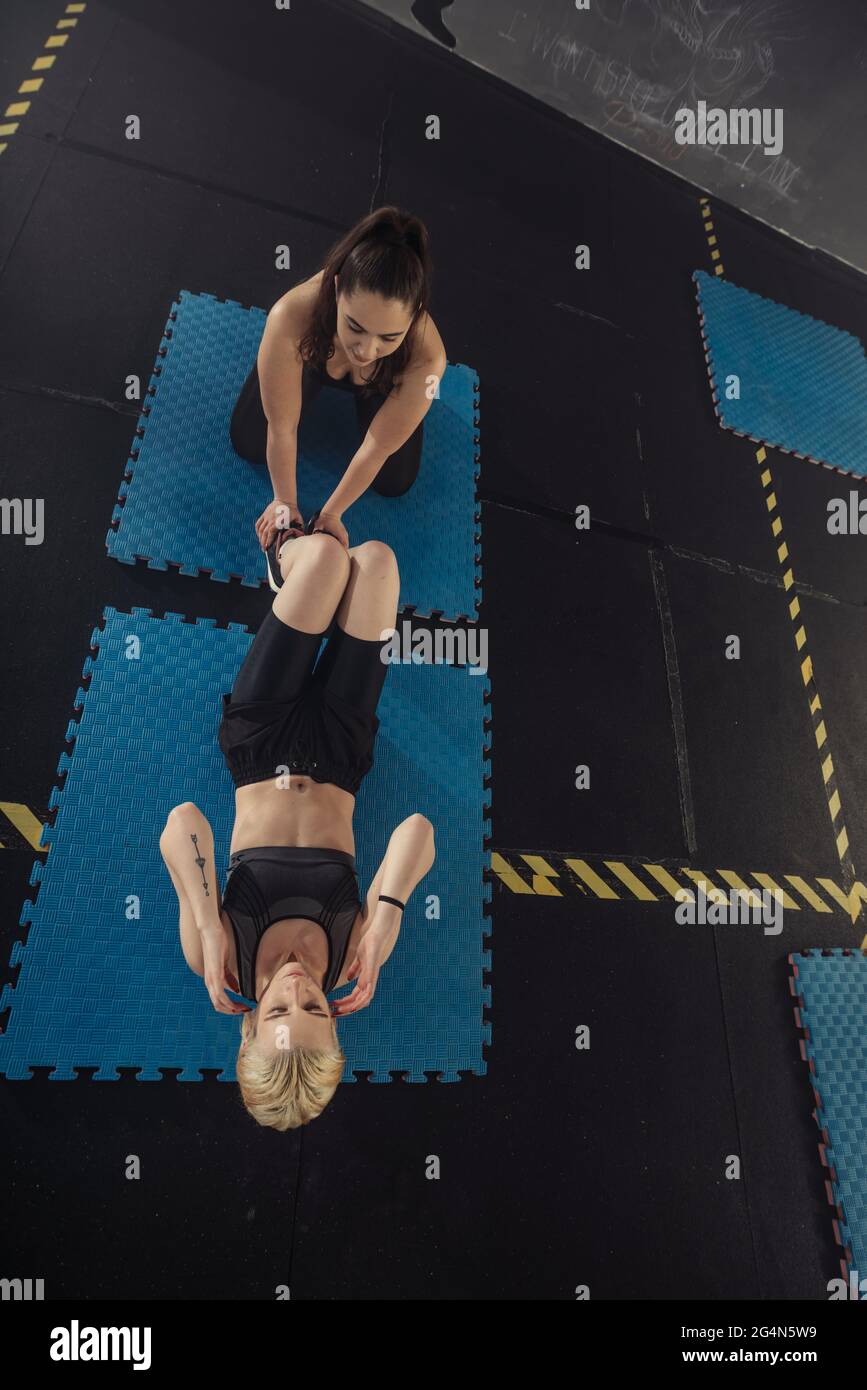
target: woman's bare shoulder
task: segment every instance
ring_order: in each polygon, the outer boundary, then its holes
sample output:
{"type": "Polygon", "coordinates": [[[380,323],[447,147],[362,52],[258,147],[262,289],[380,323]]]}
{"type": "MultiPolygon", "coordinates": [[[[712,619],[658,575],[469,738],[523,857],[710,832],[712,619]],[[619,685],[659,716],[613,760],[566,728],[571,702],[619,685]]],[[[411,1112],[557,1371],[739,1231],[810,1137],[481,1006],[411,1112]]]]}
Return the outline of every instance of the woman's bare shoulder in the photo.
{"type": "Polygon", "coordinates": [[[274,303],[269,313],[269,318],[273,317],[282,327],[299,335],[306,328],[321,282],[322,270],[315,275],[295,285],[274,303]]]}
{"type": "Polygon", "coordinates": [[[416,343],[416,349],[413,355],[413,361],[422,366],[430,366],[447,361],[445,346],[434,321],[426,311],[420,318],[417,328],[416,343]]]}

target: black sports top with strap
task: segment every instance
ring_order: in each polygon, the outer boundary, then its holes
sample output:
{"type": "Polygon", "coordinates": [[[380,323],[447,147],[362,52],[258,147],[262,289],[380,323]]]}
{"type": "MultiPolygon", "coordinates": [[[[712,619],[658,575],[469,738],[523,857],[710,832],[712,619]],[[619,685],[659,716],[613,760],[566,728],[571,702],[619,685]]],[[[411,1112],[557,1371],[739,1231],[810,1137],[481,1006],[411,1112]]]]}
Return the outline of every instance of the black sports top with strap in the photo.
{"type": "Polygon", "coordinates": [[[325,994],[334,988],[342,970],[352,930],[361,906],[354,857],[346,852],[327,848],[267,846],[241,850],[231,855],[222,903],[231,923],[236,945],[240,993],[255,1002],[256,962],[260,940],[270,925],[284,918],[301,917],[319,923],[328,938],[328,963],[322,988],[325,994]]]}
{"type": "Polygon", "coordinates": [[[351,368],[340,378],[333,377],[327,370],[326,361],[322,361],[311,365],[321,383],[339,389],[359,393],[369,389],[369,383],[357,383],[353,381],[351,368]]]}

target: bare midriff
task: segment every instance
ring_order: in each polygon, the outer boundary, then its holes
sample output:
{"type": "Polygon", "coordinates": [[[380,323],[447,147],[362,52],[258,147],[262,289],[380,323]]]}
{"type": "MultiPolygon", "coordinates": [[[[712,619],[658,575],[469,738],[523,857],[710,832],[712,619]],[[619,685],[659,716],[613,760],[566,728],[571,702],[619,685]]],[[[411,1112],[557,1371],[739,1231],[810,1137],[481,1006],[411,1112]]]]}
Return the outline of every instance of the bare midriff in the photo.
{"type": "Polygon", "coordinates": [[[290,846],[331,848],[355,855],[352,821],[355,799],[352,794],[331,783],[319,783],[304,775],[292,774],[279,780],[274,778],[235,789],[236,816],[229,853],[264,846],[290,846]]]}

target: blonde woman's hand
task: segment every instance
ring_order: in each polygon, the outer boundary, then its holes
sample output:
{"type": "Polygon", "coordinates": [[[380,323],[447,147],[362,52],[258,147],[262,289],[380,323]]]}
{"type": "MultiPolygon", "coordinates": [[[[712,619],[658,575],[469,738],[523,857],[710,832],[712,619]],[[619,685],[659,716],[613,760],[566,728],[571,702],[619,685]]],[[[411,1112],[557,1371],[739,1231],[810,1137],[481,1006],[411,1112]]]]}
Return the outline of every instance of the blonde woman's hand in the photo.
{"type": "Polygon", "coordinates": [[[348,970],[349,979],[357,977],[355,987],[351,994],[333,1003],[331,1007],[332,1016],[339,1017],[361,1010],[371,1003],[374,996],[382,963],[390,952],[400,928],[400,922],[379,926],[374,919],[363,934],[356,950],[356,955],[348,970]]]}
{"type": "Polygon", "coordinates": [[[236,993],[240,993],[239,983],[229,970],[229,944],[227,935],[221,926],[212,928],[206,928],[201,931],[204,973],[204,982],[212,1003],[216,1011],[229,1014],[242,1014],[250,1011],[249,1007],[230,1000],[226,997],[225,990],[230,989],[236,993]]]}

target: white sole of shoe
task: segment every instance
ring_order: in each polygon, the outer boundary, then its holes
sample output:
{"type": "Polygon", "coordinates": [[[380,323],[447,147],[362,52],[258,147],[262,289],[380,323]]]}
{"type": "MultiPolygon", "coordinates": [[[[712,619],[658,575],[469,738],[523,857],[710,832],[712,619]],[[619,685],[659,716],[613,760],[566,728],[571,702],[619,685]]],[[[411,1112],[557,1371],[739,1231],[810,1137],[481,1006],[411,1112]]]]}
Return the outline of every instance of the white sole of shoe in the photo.
{"type": "MultiPolygon", "coordinates": [[[[275,594],[279,592],[281,585],[278,585],[274,580],[270,564],[266,561],[266,566],[268,582],[270,588],[275,594]]],[[[277,563],[279,567],[280,560],[283,550],[288,542],[284,541],[277,554],[277,563]]]]}

